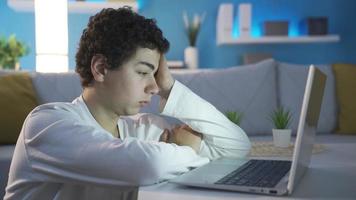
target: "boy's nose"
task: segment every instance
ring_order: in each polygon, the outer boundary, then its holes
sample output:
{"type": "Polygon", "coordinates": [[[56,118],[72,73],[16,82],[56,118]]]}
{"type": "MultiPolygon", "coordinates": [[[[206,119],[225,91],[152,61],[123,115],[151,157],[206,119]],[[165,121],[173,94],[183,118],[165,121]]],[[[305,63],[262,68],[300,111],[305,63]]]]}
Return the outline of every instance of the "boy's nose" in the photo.
{"type": "Polygon", "coordinates": [[[155,79],[153,79],[147,87],[147,91],[146,92],[153,95],[156,94],[158,94],[159,90],[159,88],[155,79]]]}

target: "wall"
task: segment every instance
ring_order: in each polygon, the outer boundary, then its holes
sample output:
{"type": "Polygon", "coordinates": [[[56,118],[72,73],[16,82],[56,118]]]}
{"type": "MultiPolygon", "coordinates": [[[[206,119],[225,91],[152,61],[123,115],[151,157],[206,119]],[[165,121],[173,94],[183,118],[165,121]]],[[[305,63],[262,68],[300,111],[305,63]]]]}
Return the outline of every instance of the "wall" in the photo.
{"type": "MultiPolygon", "coordinates": [[[[185,37],[182,18],[182,13],[185,9],[189,14],[206,12],[207,15],[199,36],[197,45],[200,52],[200,64],[202,68],[217,68],[237,65],[241,63],[241,55],[245,53],[265,52],[269,52],[278,60],[303,64],[312,63],[356,62],[355,50],[356,42],[356,28],[350,21],[356,18],[356,1],[350,0],[248,0],[241,1],[236,0],[138,0],[141,8],[139,12],[144,16],[156,18],[159,25],[171,43],[171,49],[167,56],[169,60],[182,60],[184,48],[188,45],[187,37],[185,37]],[[216,38],[215,29],[217,12],[219,3],[230,2],[236,4],[243,2],[252,2],[254,35],[260,35],[259,28],[263,20],[272,20],[285,19],[290,21],[293,34],[298,34],[297,26],[298,22],[307,16],[328,16],[329,20],[329,32],[332,34],[339,34],[341,38],[341,42],[335,43],[286,44],[264,44],[220,46],[216,46],[216,38]]],[[[12,33],[16,34],[18,38],[30,44],[31,54],[21,59],[21,65],[24,69],[31,70],[35,70],[34,13],[18,13],[10,9],[7,5],[5,0],[0,1],[0,34],[7,36],[12,33]]],[[[69,50],[70,68],[73,69],[75,65],[74,58],[79,38],[83,29],[88,21],[89,15],[81,14],[69,14],[69,50]]]]}

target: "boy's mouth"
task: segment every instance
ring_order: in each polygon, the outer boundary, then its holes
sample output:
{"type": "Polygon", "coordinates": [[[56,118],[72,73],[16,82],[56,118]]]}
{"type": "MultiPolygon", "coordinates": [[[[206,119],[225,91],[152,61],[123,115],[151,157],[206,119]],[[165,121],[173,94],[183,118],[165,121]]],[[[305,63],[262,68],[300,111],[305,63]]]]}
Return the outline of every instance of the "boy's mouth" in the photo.
{"type": "Polygon", "coordinates": [[[151,101],[140,101],[139,103],[141,107],[148,105],[150,102],[151,101]]]}

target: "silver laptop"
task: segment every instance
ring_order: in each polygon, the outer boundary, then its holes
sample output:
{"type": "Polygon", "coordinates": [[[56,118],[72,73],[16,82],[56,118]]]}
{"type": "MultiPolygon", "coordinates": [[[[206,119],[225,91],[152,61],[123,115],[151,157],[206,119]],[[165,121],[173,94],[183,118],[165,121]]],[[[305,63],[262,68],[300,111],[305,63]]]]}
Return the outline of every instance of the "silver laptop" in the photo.
{"type": "Polygon", "coordinates": [[[170,181],[171,182],[188,186],[226,190],[275,195],[287,195],[292,193],[295,186],[300,180],[308,168],[310,162],[312,149],[321,107],[325,84],[326,80],[326,76],[318,69],[311,65],[309,71],[302,105],[294,151],[292,161],[288,160],[273,160],[251,159],[236,159],[222,158],[211,162],[201,167],[197,168],[170,181]]]}

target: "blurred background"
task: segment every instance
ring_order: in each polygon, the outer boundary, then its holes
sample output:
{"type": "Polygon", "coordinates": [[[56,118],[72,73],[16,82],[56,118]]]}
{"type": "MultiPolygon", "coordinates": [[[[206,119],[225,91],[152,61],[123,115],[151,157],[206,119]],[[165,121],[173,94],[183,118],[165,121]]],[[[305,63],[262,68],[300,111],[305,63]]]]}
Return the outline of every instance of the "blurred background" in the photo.
{"type": "MultiPolygon", "coordinates": [[[[356,27],[353,20],[356,19],[356,1],[352,0],[248,0],[242,1],[236,0],[138,0],[134,2],[140,14],[147,17],[156,19],[159,26],[172,45],[167,55],[168,60],[184,61],[184,49],[190,44],[185,33],[183,15],[184,10],[190,18],[195,14],[205,15],[195,44],[199,52],[199,68],[224,68],[243,64],[243,55],[250,54],[267,54],[280,61],[302,64],[312,63],[316,64],[341,62],[356,63],[356,27]],[[223,3],[232,3],[234,7],[234,16],[237,16],[238,4],[243,3],[248,3],[252,6],[251,25],[251,31],[252,37],[257,38],[263,36],[263,25],[264,21],[283,20],[289,22],[288,33],[289,37],[296,37],[301,35],[300,23],[308,17],[326,17],[328,34],[337,35],[340,39],[335,42],[287,43],[270,43],[217,45],[216,32],[216,24],[219,7],[223,3]]],[[[21,10],[9,6],[10,3],[17,3],[31,0],[0,0],[0,36],[7,37],[14,33],[17,39],[27,44],[29,48],[29,54],[20,59],[20,64],[22,69],[31,71],[36,69],[35,15],[33,9],[21,10]]],[[[68,12],[68,58],[69,70],[73,70],[75,66],[75,55],[80,36],[90,17],[93,13],[78,12],[74,9],[68,12]]],[[[98,3],[105,7],[106,1],[95,0],[97,1],[84,1],[88,3],[98,3]]],[[[236,21],[233,26],[238,26],[236,21]]],[[[121,2],[133,2],[127,0],[121,2]]],[[[76,2],[71,1],[67,4],[76,2]]]]}

